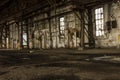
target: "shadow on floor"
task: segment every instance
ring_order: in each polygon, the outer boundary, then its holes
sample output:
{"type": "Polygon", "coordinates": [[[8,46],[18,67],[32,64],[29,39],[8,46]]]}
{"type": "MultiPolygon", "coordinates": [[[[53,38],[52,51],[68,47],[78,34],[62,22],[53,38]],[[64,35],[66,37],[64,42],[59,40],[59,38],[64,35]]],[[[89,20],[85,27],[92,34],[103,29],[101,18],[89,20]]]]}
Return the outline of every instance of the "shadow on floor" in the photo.
{"type": "Polygon", "coordinates": [[[0,76],[8,73],[10,71],[6,71],[4,72],[0,72],[0,76]]]}
{"type": "MultiPolygon", "coordinates": [[[[81,80],[81,79],[79,79],[79,77],[73,75],[45,75],[45,76],[41,76],[37,78],[35,78],[30,80],[81,80]]],[[[83,79],[82,80],[83,80],[83,79]]]]}

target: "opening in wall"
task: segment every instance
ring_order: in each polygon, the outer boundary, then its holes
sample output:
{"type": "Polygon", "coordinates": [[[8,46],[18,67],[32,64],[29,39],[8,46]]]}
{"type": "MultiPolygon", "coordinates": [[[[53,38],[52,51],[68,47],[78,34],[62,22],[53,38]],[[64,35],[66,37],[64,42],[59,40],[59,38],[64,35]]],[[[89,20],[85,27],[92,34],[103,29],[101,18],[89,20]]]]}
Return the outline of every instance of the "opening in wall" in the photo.
{"type": "Polygon", "coordinates": [[[23,46],[27,46],[27,33],[23,33],[23,46]]]}
{"type": "Polygon", "coordinates": [[[61,48],[65,47],[65,17],[60,17],[59,20],[59,43],[60,41],[59,47],[63,47],[61,48]]]}
{"type": "Polygon", "coordinates": [[[99,7],[101,8],[96,8],[95,11],[95,17],[96,31],[96,36],[100,36],[104,35],[104,12],[103,7],[99,7]]]}
{"type": "Polygon", "coordinates": [[[63,36],[64,34],[65,25],[65,21],[64,17],[61,17],[60,20],[60,35],[63,36]]]}

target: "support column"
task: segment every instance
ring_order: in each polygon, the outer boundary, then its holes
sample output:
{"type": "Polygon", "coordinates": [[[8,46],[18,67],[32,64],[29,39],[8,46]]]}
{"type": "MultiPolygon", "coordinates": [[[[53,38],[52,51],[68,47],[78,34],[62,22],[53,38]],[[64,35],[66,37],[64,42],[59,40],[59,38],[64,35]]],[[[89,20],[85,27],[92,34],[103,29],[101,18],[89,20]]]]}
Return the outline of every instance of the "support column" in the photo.
{"type": "Polygon", "coordinates": [[[95,47],[95,41],[93,33],[93,28],[92,15],[92,10],[90,9],[88,9],[88,26],[89,38],[89,46],[91,47],[95,47]]]}
{"type": "Polygon", "coordinates": [[[51,25],[51,21],[49,17],[50,17],[50,13],[49,12],[47,13],[48,17],[49,26],[50,38],[50,47],[52,50],[53,46],[53,42],[52,38],[51,25]]]}
{"type": "Polygon", "coordinates": [[[81,32],[80,36],[81,34],[80,39],[81,39],[80,42],[80,46],[83,50],[84,46],[84,15],[83,11],[80,11],[81,19],[81,32]]]}

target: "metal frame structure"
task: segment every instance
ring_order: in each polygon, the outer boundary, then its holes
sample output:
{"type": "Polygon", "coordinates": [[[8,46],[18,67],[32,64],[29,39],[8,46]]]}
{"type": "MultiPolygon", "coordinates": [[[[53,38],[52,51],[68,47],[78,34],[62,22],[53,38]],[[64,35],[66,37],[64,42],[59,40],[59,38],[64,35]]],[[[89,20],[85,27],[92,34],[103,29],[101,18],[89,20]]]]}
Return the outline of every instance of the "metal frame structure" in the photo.
{"type": "MultiPolygon", "coordinates": [[[[34,48],[38,49],[42,48],[44,49],[59,48],[59,45],[58,45],[60,41],[58,36],[60,36],[59,31],[59,17],[61,16],[65,16],[66,20],[65,23],[66,27],[64,37],[64,48],[76,48],[80,47],[85,48],[94,48],[95,46],[95,41],[93,33],[92,15],[92,11],[91,9],[97,2],[92,2],[84,4],[76,0],[65,0],[67,1],[52,0],[42,1],[29,8],[27,2],[21,4],[21,8],[22,7],[20,10],[19,8],[20,4],[18,0],[15,1],[17,2],[13,2],[14,0],[11,2],[8,1],[10,6],[10,3],[16,3],[18,4],[18,6],[15,4],[16,8],[10,7],[11,8],[10,11],[10,13],[12,9],[17,11],[14,14],[16,15],[10,15],[14,13],[7,14],[9,13],[7,11],[6,14],[8,15],[4,16],[0,16],[0,18],[4,18],[2,19],[4,20],[0,21],[0,44],[0,48],[4,48],[21,49],[28,48],[26,49],[34,48]],[[24,31],[27,35],[27,44],[25,47],[23,44],[23,37],[24,31]],[[73,22],[69,20],[69,18],[70,16],[67,15],[72,15],[70,19],[74,19],[73,22]],[[79,30],[75,27],[78,26],[79,28],[79,30]],[[72,26],[72,29],[70,30],[71,27],[69,26],[72,26]],[[92,7],[90,8],[89,7],[90,5],[92,7]],[[19,10],[18,11],[15,9],[19,9],[19,10]],[[14,36],[15,34],[16,36],[16,37],[14,36]],[[75,22],[75,25],[72,24],[74,24],[75,22]],[[12,24],[12,28],[11,26],[12,24]]],[[[105,1],[107,2],[111,1],[109,0],[105,1]]],[[[99,2],[103,3],[101,1],[97,1],[99,2]]],[[[6,10],[8,9],[9,11],[9,8],[6,8],[6,10]]],[[[2,8],[0,8],[3,12],[2,8]]],[[[3,15],[3,13],[0,13],[1,14],[3,15]]]]}

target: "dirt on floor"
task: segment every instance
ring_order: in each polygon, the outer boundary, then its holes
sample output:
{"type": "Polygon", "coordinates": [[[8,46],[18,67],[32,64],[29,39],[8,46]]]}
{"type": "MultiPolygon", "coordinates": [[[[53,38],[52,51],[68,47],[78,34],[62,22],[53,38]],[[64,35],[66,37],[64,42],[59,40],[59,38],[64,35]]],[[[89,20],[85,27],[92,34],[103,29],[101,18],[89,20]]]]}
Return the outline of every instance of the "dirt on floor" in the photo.
{"type": "Polygon", "coordinates": [[[4,54],[0,54],[0,80],[120,80],[120,63],[112,63],[112,62],[107,63],[107,62],[91,60],[92,57],[88,55],[73,55],[66,53],[68,54],[60,54],[52,53],[38,52],[34,54],[22,53],[10,54],[8,53],[10,52],[4,54]]]}

